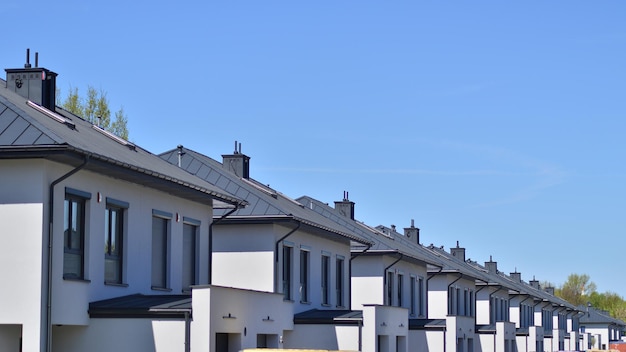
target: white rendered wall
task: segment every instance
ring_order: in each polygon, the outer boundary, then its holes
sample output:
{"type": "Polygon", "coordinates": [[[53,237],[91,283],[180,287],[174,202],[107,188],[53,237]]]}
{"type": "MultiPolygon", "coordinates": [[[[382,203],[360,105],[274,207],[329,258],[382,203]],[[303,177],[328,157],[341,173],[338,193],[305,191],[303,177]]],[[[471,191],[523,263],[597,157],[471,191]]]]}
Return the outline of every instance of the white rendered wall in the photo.
{"type": "Polygon", "coordinates": [[[154,352],[159,351],[184,351],[185,324],[183,319],[177,320],[155,319],[156,320],[135,318],[131,319],[112,318],[108,319],[91,319],[89,326],[53,326],[53,351],[76,352],[88,351],[92,352],[129,351],[154,352]]]}
{"type": "MultiPolygon", "coordinates": [[[[198,230],[196,271],[198,283],[202,284],[208,282],[208,229],[212,216],[211,206],[201,204],[189,201],[139,185],[106,177],[86,171],[80,171],[55,187],[54,255],[53,264],[53,303],[52,320],[53,324],[73,325],[89,325],[87,310],[89,302],[137,293],[149,294],[182,293],[182,244],[183,218],[187,217],[201,222],[198,230]],[[65,186],[92,194],[86,204],[85,275],[86,281],[66,280],[62,279],[63,255],[63,204],[65,196],[65,186]],[[105,285],[104,280],[104,219],[107,197],[128,203],[130,207],[125,211],[124,226],[123,259],[123,283],[128,286],[105,285]],[[169,291],[158,291],[151,288],[152,209],[172,214],[168,239],[168,259],[167,284],[169,291]]],[[[50,162],[50,180],[68,172],[71,168],[50,162]]]]}
{"type": "Polygon", "coordinates": [[[274,292],[274,242],[273,225],[215,225],[213,229],[213,252],[212,285],[223,286],[269,292],[274,292]]]}
{"type": "Polygon", "coordinates": [[[354,351],[358,350],[359,327],[355,325],[346,326],[327,324],[329,325],[317,324],[296,324],[293,331],[286,332],[284,340],[285,342],[284,347],[291,349],[308,349],[331,350],[347,350],[354,351]]]}
{"type": "Polygon", "coordinates": [[[191,326],[192,340],[192,351],[215,351],[215,333],[226,333],[234,336],[238,339],[239,349],[256,348],[257,334],[262,334],[283,336],[285,330],[293,330],[293,303],[283,301],[282,295],[278,294],[215,286],[197,286],[192,291],[193,321],[191,326]]]}
{"type": "MultiPolygon", "coordinates": [[[[42,285],[45,279],[42,273],[43,260],[48,256],[44,242],[44,232],[47,227],[45,223],[44,204],[47,190],[44,186],[44,173],[42,169],[45,163],[41,161],[24,161],[1,160],[0,167],[0,280],[4,288],[0,292],[0,324],[22,325],[23,351],[38,351],[46,344],[42,339],[42,329],[45,329],[45,291],[42,285]]],[[[3,328],[2,346],[14,347],[15,341],[14,328],[3,328]]]]}

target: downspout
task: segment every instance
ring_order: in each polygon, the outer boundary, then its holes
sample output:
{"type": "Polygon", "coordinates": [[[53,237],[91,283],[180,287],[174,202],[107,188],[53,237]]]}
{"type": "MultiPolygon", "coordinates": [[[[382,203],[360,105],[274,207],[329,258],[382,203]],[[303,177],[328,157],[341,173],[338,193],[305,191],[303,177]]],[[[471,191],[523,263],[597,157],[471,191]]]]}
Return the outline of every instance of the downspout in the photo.
{"type": "Polygon", "coordinates": [[[190,352],[191,350],[190,342],[191,338],[190,323],[190,312],[186,311],[184,314],[185,324],[185,352],[190,352]]]}
{"type": "MultiPolygon", "coordinates": [[[[489,305],[491,308],[491,299],[493,295],[494,294],[499,291],[502,290],[502,286],[500,285],[498,285],[498,289],[494,291],[489,294],[489,305]]],[[[494,307],[495,311],[494,312],[494,321],[491,323],[493,323],[495,327],[495,325],[497,322],[497,307],[494,307]]]]}
{"type": "MultiPolygon", "coordinates": [[[[384,290],[388,290],[387,285],[387,270],[393,266],[401,260],[402,260],[403,256],[403,253],[395,252],[400,254],[400,257],[391,264],[385,268],[383,274],[383,278],[384,290]]],[[[392,307],[392,302],[388,302],[390,307],[391,305],[392,307]]]]}
{"type": "Polygon", "coordinates": [[[208,284],[211,285],[212,283],[212,270],[213,264],[212,266],[213,248],[213,226],[221,221],[239,209],[236,205],[234,208],[224,215],[216,220],[212,221],[209,227],[209,236],[208,259],[209,268],[208,273],[208,284]]]}
{"type": "MultiPolygon", "coordinates": [[[[459,277],[455,280],[450,283],[447,287],[447,291],[446,294],[449,295],[450,293],[450,288],[451,286],[462,278],[463,274],[459,272],[459,277]]],[[[452,308],[449,304],[448,309],[449,313],[451,313],[452,309],[450,308],[452,308]]],[[[450,302],[451,297],[448,297],[448,302],[450,302]]],[[[458,312],[456,312],[457,314],[455,315],[458,315],[458,312]]]]}
{"type": "Polygon", "coordinates": [[[89,155],[85,155],[83,163],[77,167],[55,180],[49,185],[49,221],[48,244],[47,278],[46,284],[47,290],[46,333],[46,351],[52,351],[52,341],[51,332],[52,326],[51,315],[52,293],[52,274],[53,252],[53,236],[54,202],[54,187],[58,184],[76,173],[85,167],[89,160],[89,155]]]}
{"type": "MultiPolygon", "coordinates": [[[[427,300],[426,301],[426,307],[425,305],[426,310],[425,314],[425,318],[428,318],[429,314],[428,315],[429,307],[428,297],[429,287],[429,280],[431,279],[443,271],[443,266],[441,267],[439,267],[439,271],[435,272],[437,273],[427,274],[427,275],[425,291],[427,300]]],[[[445,331],[444,334],[445,336],[445,331]]],[[[444,345],[445,347],[445,342],[444,345]]]]}
{"type": "Polygon", "coordinates": [[[278,292],[278,259],[279,255],[278,251],[279,243],[280,243],[298,230],[299,230],[302,224],[299,220],[297,226],[275,242],[275,259],[274,278],[274,282],[275,292],[278,292]]]}
{"type": "MultiPolygon", "coordinates": [[[[349,298],[348,305],[349,308],[352,309],[352,298],[351,294],[352,288],[352,281],[351,283],[352,275],[352,260],[362,255],[369,250],[372,246],[372,244],[367,244],[367,248],[353,256],[349,259],[348,276],[349,274],[348,297],[349,298]]],[[[360,344],[360,338],[359,340],[359,344],[360,344]]],[[[360,350],[360,346],[359,345],[359,350],[360,350]]]]}

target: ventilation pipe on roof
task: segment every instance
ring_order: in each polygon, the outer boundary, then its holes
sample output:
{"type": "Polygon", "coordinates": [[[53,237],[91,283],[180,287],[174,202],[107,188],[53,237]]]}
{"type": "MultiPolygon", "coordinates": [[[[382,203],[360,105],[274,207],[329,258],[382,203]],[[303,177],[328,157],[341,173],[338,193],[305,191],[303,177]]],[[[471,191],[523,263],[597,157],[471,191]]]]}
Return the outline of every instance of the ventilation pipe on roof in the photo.
{"type": "Polygon", "coordinates": [[[177,147],[178,151],[177,153],[178,157],[178,166],[179,168],[182,167],[182,156],[186,154],[183,150],[183,146],[182,145],[178,145],[177,147]]]}

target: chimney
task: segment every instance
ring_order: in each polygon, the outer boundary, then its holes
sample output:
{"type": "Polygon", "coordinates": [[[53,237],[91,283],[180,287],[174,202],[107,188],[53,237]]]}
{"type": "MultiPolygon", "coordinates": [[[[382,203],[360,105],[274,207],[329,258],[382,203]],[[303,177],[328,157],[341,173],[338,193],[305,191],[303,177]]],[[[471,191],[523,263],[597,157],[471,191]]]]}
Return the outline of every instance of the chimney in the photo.
{"type": "Polygon", "coordinates": [[[555,295],[555,288],[553,287],[547,287],[543,290],[547,293],[553,296],[555,295]]]}
{"type": "Polygon", "coordinates": [[[249,179],[249,163],[250,157],[247,156],[241,153],[241,143],[238,144],[235,140],[235,150],[232,154],[228,154],[222,155],[223,159],[223,163],[222,164],[223,168],[229,171],[242,178],[249,179]]]}
{"type": "Polygon", "coordinates": [[[354,211],[355,203],[348,200],[348,192],[344,190],[344,196],[342,201],[335,201],[335,208],[338,212],[344,216],[353,220],[355,219],[354,215],[354,211]]]}
{"type": "Polygon", "coordinates": [[[459,247],[459,241],[457,241],[456,248],[452,248],[450,249],[450,253],[457,259],[464,262],[466,260],[465,257],[465,248],[459,247]]]}
{"type": "Polygon", "coordinates": [[[492,256],[490,256],[490,260],[487,262],[485,262],[485,267],[488,271],[490,273],[496,274],[498,273],[497,266],[497,262],[492,261],[492,256]]]}
{"type": "Polygon", "coordinates": [[[411,219],[411,226],[407,228],[404,228],[404,233],[405,237],[409,239],[414,243],[419,244],[419,235],[420,229],[414,226],[414,221],[415,220],[411,219]]]}
{"type": "Polygon", "coordinates": [[[522,282],[521,275],[522,274],[516,271],[511,273],[510,274],[510,278],[515,282],[522,282]]]}
{"type": "Polygon", "coordinates": [[[533,280],[530,280],[529,282],[530,286],[538,290],[540,290],[540,287],[538,279],[537,281],[533,276],[533,280]]]}
{"type": "Polygon", "coordinates": [[[57,74],[47,69],[38,67],[38,52],[36,55],[36,63],[34,68],[31,67],[30,60],[30,49],[27,49],[26,59],[26,63],[23,68],[15,69],[5,69],[6,73],[6,88],[35,103],[51,111],[55,111],[56,96],[56,78],[57,74]]]}

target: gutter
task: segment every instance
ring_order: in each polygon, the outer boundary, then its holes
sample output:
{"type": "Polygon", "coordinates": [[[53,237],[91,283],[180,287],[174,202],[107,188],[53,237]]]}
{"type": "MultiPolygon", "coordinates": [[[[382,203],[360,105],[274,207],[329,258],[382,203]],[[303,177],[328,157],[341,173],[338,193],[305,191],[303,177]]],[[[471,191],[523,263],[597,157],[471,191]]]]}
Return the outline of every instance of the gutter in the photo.
{"type": "Polygon", "coordinates": [[[83,169],[89,161],[90,155],[85,155],[83,163],[50,183],[49,190],[49,203],[48,207],[49,211],[48,250],[47,273],[46,285],[47,293],[46,322],[46,329],[45,333],[46,341],[46,347],[45,351],[49,352],[52,351],[52,331],[51,333],[52,325],[51,315],[52,295],[52,275],[53,253],[53,237],[54,233],[53,229],[54,217],[54,187],[61,182],[83,169]]]}

